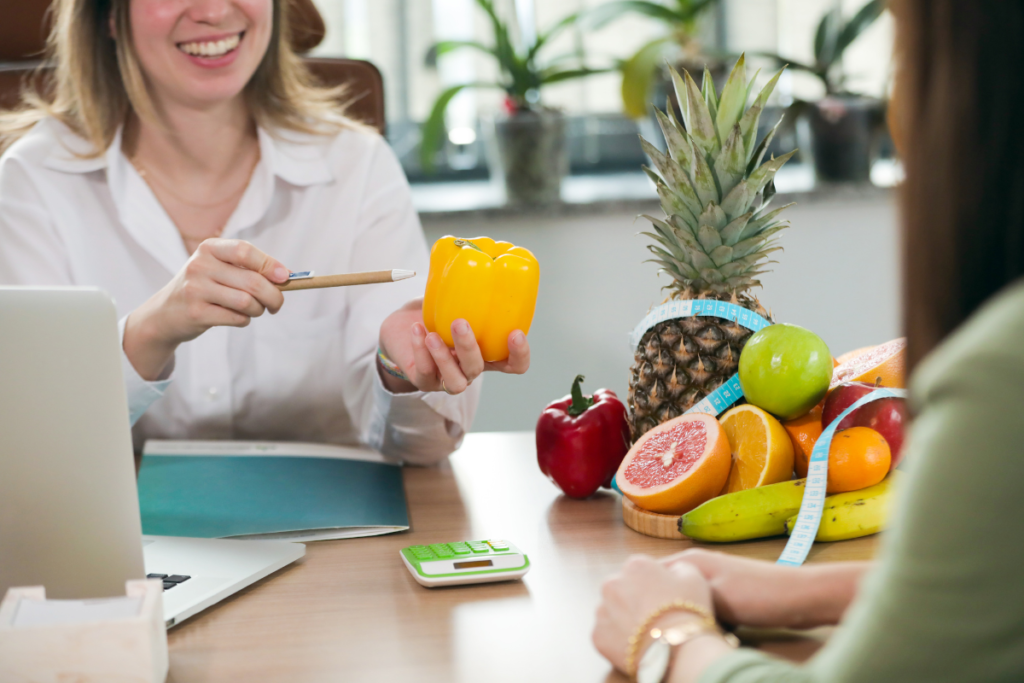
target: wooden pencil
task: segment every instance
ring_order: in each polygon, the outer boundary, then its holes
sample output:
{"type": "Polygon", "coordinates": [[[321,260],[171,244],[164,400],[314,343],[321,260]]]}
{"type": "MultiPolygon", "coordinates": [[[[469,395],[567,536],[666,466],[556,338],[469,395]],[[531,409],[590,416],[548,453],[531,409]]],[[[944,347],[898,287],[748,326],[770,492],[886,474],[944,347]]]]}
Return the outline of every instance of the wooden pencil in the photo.
{"type": "Polygon", "coordinates": [[[283,291],[289,291],[369,284],[391,282],[407,279],[417,274],[413,271],[398,269],[389,270],[347,273],[290,280],[285,283],[275,285],[283,291]]]}

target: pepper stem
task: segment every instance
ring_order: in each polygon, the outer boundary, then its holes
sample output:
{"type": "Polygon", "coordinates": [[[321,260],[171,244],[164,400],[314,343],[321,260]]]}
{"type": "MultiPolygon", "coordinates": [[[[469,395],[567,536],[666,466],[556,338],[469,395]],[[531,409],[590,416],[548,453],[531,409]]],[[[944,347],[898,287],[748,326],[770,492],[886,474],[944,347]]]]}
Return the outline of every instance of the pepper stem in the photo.
{"type": "Polygon", "coordinates": [[[573,383],[571,391],[572,401],[566,412],[571,416],[576,417],[583,413],[594,404],[594,400],[592,396],[584,396],[582,392],[581,385],[585,378],[583,375],[577,375],[573,383]]]}
{"type": "Polygon", "coordinates": [[[458,247],[463,247],[468,246],[482,253],[487,253],[478,246],[472,242],[468,240],[456,239],[453,244],[458,247]]]}

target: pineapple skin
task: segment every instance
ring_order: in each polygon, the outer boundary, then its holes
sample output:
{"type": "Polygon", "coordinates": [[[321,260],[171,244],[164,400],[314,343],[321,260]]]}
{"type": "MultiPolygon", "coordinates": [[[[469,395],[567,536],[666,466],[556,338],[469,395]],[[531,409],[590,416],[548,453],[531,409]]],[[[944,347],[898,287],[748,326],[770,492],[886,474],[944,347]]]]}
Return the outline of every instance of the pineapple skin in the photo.
{"type": "MultiPolygon", "coordinates": [[[[636,350],[631,368],[627,401],[630,431],[633,442],[652,428],[684,413],[736,374],[741,351],[753,332],[733,321],[713,316],[693,316],[660,322],[644,334],[636,350]]],[[[684,292],[671,298],[682,299],[713,299],[730,302],[754,312],[773,323],[769,313],[756,299],[747,296],[699,295],[684,292]]]]}

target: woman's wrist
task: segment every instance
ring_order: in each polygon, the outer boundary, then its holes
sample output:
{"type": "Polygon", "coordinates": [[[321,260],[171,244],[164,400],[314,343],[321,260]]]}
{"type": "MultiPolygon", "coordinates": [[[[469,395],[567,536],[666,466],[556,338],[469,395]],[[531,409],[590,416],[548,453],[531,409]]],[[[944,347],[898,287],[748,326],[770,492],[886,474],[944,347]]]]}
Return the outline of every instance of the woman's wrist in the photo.
{"type": "Polygon", "coordinates": [[[846,562],[808,566],[800,569],[801,577],[797,588],[798,597],[794,602],[794,609],[789,627],[803,629],[838,624],[845,612],[856,596],[860,581],[869,566],[867,562],[846,562]]]}
{"type": "Polygon", "coordinates": [[[392,394],[411,393],[419,390],[408,378],[397,363],[390,359],[383,347],[379,346],[376,356],[375,363],[378,373],[385,388],[392,394]]]}
{"type": "Polygon", "coordinates": [[[152,317],[146,314],[144,306],[129,315],[126,321],[124,335],[122,342],[123,351],[141,378],[147,381],[155,381],[159,379],[173,358],[179,343],[166,340],[158,334],[152,317]]]}

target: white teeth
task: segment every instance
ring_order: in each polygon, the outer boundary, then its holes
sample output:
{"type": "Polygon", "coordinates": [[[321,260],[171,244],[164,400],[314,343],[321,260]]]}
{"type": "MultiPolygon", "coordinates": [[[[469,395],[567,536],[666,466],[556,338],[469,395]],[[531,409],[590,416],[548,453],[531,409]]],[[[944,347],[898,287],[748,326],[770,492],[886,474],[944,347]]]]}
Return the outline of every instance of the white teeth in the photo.
{"type": "Polygon", "coordinates": [[[219,57],[233,50],[239,45],[241,34],[237,34],[228,38],[215,41],[179,43],[178,48],[185,53],[196,56],[213,57],[219,57]]]}

